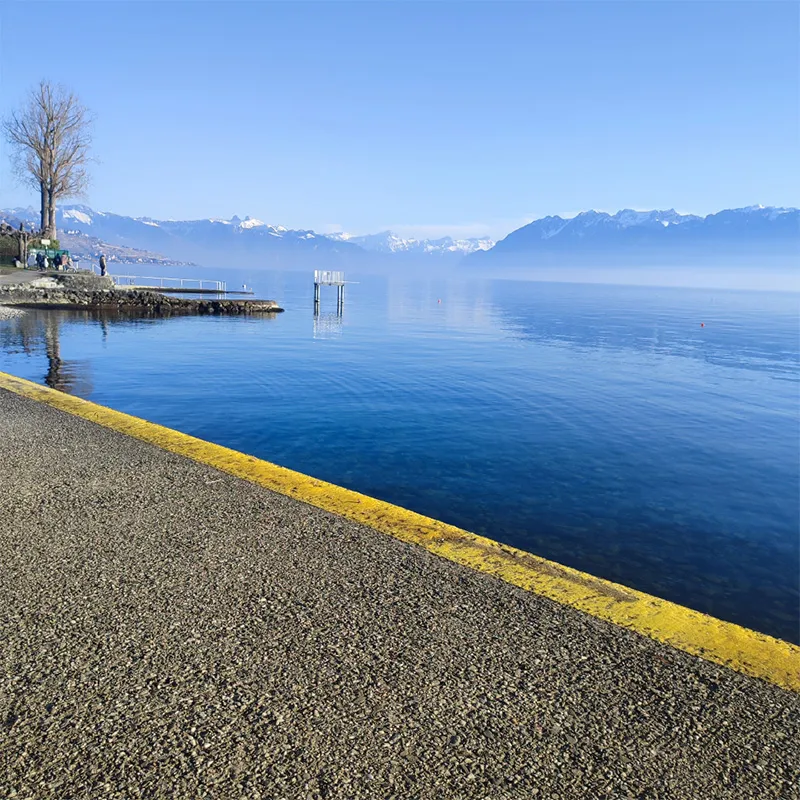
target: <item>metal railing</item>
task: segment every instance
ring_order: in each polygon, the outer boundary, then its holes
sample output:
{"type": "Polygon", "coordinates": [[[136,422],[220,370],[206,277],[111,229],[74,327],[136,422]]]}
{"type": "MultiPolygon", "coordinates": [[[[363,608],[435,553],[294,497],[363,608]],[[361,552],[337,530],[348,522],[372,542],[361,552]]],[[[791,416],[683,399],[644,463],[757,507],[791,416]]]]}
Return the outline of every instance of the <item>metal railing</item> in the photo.
{"type": "Polygon", "coordinates": [[[317,285],[342,285],[345,283],[343,271],[315,270],[314,275],[314,283],[317,285]]]}
{"type": "Polygon", "coordinates": [[[159,288],[166,289],[173,288],[190,289],[195,288],[203,290],[208,289],[223,293],[227,292],[227,285],[226,281],[220,281],[203,279],[177,278],[153,276],[141,276],[109,274],[116,286],[136,286],[142,288],[159,288]],[[145,284],[141,281],[153,281],[158,283],[145,284]]]}

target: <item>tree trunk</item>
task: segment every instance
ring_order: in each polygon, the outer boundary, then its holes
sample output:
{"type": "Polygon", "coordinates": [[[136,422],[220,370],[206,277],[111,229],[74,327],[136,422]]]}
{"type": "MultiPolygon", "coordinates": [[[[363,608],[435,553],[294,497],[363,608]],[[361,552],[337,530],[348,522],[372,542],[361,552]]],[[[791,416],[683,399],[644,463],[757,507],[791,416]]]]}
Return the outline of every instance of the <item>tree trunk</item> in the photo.
{"type": "Polygon", "coordinates": [[[49,212],[47,199],[49,194],[43,181],[40,185],[41,203],[41,212],[40,229],[45,236],[46,234],[47,227],[49,223],[49,212]]]}
{"type": "Polygon", "coordinates": [[[48,220],[47,237],[51,239],[57,238],[56,223],[56,199],[51,190],[48,194],[48,220]]]}

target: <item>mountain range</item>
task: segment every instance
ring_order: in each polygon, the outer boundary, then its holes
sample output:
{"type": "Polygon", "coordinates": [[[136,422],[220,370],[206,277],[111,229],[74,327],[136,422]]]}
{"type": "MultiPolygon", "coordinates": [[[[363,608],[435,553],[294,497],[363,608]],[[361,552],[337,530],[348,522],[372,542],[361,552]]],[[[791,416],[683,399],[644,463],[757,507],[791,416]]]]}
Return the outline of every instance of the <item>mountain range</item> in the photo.
{"type": "MultiPolygon", "coordinates": [[[[224,219],[214,218],[188,221],[158,220],[146,217],[136,218],[96,211],[85,205],[64,205],[57,209],[57,228],[61,237],[89,236],[115,247],[134,248],[160,254],[167,261],[190,261],[211,266],[312,266],[325,267],[388,261],[409,261],[421,259],[454,264],[467,254],[479,249],[490,247],[495,243],[487,239],[455,240],[449,237],[421,240],[399,237],[389,231],[373,235],[357,236],[344,233],[321,234],[311,230],[294,230],[269,224],[252,217],[224,219]]],[[[38,214],[35,208],[14,208],[0,211],[0,218],[37,225],[38,214]]]]}
{"type": "Polygon", "coordinates": [[[641,265],[663,263],[706,263],[717,260],[728,263],[761,259],[796,259],[800,254],[800,209],[768,207],[759,205],[721,211],[704,217],[669,210],[639,211],[625,209],[613,214],[590,210],[569,218],[550,216],[536,220],[512,232],[487,251],[470,254],[464,259],[464,266],[477,267],[591,264],[601,266],[635,263],[641,265]]]}
{"type": "Polygon", "coordinates": [[[369,252],[389,254],[396,256],[408,256],[461,257],[473,252],[489,250],[496,244],[489,238],[454,239],[450,237],[420,240],[413,238],[402,238],[388,230],[380,233],[364,235],[354,235],[346,233],[325,234],[332,240],[352,243],[369,252]]]}
{"type": "MultiPolygon", "coordinates": [[[[64,205],[57,210],[57,227],[69,249],[87,248],[85,256],[93,259],[102,248],[116,248],[117,260],[150,261],[160,258],[166,263],[193,262],[209,266],[242,266],[299,268],[405,264],[457,266],[464,269],[551,266],[674,263],[747,260],[796,259],[800,256],[800,209],[757,206],[725,210],[705,217],[668,210],[640,211],[625,209],[614,214],[589,210],[570,218],[548,216],[521,227],[496,243],[487,238],[420,240],[400,237],[389,231],[368,235],[326,234],[271,225],[251,217],[181,221],[131,217],[96,211],[85,205],[64,205]]],[[[0,219],[36,224],[38,217],[34,208],[0,209],[0,219]]]]}

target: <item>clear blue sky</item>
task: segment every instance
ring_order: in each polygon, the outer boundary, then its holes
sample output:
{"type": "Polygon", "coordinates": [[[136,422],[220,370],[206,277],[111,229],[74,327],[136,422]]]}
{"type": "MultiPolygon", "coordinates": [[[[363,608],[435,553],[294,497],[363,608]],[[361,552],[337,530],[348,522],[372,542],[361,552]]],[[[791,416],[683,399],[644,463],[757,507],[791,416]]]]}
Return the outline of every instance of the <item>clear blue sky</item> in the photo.
{"type": "MultiPolygon", "coordinates": [[[[96,114],[93,183],[85,202],[100,210],[162,218],[251,216],[292,227],[369,232],[390,228],[408,234],[502,235],[536,217],[585,209],[669,208],[700,213],[749,204],[800,205],[798,4],[794,2],[488,2],[293,2],[6,2],[0,3],[0,114],[6,114],[41,77],[61,82],[73,89],[96,114]]],[[[11,183],[5,148],[0,153],[0,206],[37,203],[34,193],[11,183]]]]}

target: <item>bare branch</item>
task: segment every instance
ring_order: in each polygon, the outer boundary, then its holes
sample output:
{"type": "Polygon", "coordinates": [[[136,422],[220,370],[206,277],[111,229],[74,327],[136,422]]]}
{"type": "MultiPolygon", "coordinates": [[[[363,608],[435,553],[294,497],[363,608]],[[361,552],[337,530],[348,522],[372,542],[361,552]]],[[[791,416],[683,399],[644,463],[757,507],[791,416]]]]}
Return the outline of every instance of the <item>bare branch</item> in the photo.
{"type": "Polygon", "coordinates": [[[39,189],[42,195],[42,230],[55,237],[55,205],[58,200],[82,194],[87,188],[89,179],[87,166],[90,161],[91,132],[90,128],[92,120],[87,110],[75,95],[61,86],[42,81],[30,93],[26,104],[2,121],[2,129],[11,148],[13,171],[19,179],[39,189]]]}

